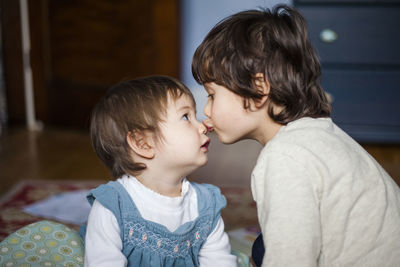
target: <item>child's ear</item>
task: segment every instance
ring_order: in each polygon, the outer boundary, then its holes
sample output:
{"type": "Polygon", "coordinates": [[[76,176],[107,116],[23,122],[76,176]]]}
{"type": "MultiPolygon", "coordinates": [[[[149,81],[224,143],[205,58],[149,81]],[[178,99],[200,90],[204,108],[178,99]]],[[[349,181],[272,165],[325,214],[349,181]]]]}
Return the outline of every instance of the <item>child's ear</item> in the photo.
{"type": "Polygon", "coordinates": [[[154,137],[151,133],[147,132],[133,131],[134,132],[129,132],[126,137],[127,141],[127,142],[132,150],[137,154],[142,157],[147,159],[151,159],[153,158],[155,154],[154,145],[154,137]]]}
{"type": "Polygon", "coordinates": [[[258,91],[264,95],[261,99],[253,101],[256,108],[259,108],[263,106],[266,102],[267,101],[270,90],[270,85],[268,81],[265,78],[264,74],[260,73],[257,73],[254,77],[254,83],[256,87],[257,91],[258,91]]]}

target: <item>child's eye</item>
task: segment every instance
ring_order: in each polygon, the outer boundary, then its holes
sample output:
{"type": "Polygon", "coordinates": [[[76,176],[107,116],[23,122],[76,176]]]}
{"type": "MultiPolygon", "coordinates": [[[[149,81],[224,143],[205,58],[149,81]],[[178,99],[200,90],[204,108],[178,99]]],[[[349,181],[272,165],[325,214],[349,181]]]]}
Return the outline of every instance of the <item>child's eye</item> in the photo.
{"type": "Polygon", "coordinates": [[[182,119],[188,121],[189,119],[189,115],[188,114],[184,114],[182,117],[182,119]]]}
{"type": "Polygon", "coordinates": [[[214,97],[214,94],[208,94],[208,98],[212,99],[213,101],[214,97]]]}

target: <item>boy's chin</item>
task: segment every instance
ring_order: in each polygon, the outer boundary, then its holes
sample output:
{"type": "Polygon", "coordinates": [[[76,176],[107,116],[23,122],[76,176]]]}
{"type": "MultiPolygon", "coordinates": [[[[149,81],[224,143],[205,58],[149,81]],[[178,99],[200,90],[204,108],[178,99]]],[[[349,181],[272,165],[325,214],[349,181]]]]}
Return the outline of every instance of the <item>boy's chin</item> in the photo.
{"type": "Polygon", "coordinates": [[[229,138],[231,137],[226,136],[222,134],[217,133],[218,139],[220,142],[227,145],[236,143],[238,141],[240,140],[229,138]]]}

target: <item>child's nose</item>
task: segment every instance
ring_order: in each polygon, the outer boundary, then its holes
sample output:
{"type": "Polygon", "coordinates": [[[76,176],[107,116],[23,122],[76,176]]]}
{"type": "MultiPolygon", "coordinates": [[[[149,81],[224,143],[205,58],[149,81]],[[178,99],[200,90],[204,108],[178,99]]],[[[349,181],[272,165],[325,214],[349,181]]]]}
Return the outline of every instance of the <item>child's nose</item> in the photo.
{"type": "Polygon", "coordinates": [[[210,116],[210,105],[209,101],[207,101],[206,106],[205,106],[203,111],[205,115],[209,118],[210,116]]]}
{"type": "Polygon", "coordinates": [[[207,129],[208,132],[212,132],[213,131],[212,122],[211,124],[211,119],[208,118],[204,120],[203,119],[202,123],[207,129]]]}
{"type": "Polygon", "coordinates": [[[200,133],[204,134],[208,133],[207,132],[208,127],[205,126],[207,125],[205,125],[201,122],[199,122],[199,129],[200,133]]]}

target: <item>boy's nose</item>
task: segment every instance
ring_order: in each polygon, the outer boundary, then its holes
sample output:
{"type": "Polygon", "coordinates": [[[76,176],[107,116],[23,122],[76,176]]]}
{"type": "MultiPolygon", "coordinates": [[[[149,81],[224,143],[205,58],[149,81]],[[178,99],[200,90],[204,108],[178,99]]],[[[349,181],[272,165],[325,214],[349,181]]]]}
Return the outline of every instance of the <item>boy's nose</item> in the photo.
{"type": "Polygon", "coordinates": [[[207,101],[206,106],[205,106],[203,111],[205,115],[209,118],[210,116],[210,104],[209,102],[211,101],[207,101]]]}
{"type": "Polygon", "coordinates": [[[204,120],[203,119],[202,123],[207,129],[208,132],[212,132],[213,131],[212,122],[211,124],[211,119],[208,118],[204,120]]]}

